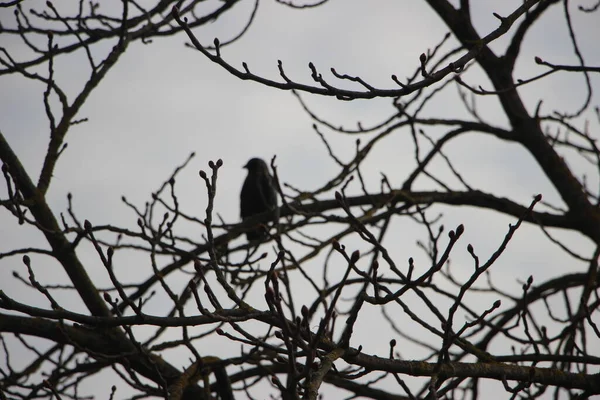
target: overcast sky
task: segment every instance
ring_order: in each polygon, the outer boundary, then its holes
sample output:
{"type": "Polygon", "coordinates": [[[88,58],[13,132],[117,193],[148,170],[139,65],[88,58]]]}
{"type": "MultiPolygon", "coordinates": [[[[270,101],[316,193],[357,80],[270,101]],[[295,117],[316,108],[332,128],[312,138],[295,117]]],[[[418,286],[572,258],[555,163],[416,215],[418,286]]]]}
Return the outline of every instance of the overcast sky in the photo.
{"type": "MultiPolygon", "coordinates": [[[[320,187],[338,171],[293,94],[235,78],[196,51],[185,47],[187,36],[156,38],[150,46],[135,42],[89,98],[78,117],[89,120],[72,128],[67,136],[68,148],[58,162],[47,200],[56,214],[66,211],[66,194],[73,193],[77,215],[96,224],[114,224],[135,229],[137,217],[120,202],[123,195],[140,207],[180,163],[193,151],[197,155],[178,180],[179,199],[183,210],[203,218],[206,194],[197,170],[207,169],[207,161],[222,158],[225,164],[220,171],[216,210],[229,224],[239,220],[239,191],[246,172],[241,168],[251,156],[269,159],[275,155],[281,180],[306,191],[320,187]]],[[[448,31],[425,2],[332,0],[316,9],[294,10],[268,0],[262,1],[252,27],[241,40],[221,50],[224,58],[237,67],[245,60],[253,73],[279,81],[276,60],[282,60],[289,78],[310,84],[310,61],[327,77],[330,66],[342,73],[357,75],[376,86],[394,88],[390,75],[395,74],[401,79],[414,73],[420,54],[437,45],[448,31]]],[[[447,150],[472,185],[510,198],[526,206],[538,192],[555,205],[563,204],[527,153],[518,147],[490,138],[467,135],[447,150]]],[[[44,114],[41,85],[15,76],[1,76],[0,81],[0,129],[36,181],[48,143],[48,122],[44,114]]],[[[581,271],[583,267],[544,238],[536,227],[524,226],[493,270],[509,290],[519,290],[521,281],[533,274],[538,282],[567,270],[581,271]]],[[[575,64],[560,6],[555,6],[528,35],[514,76],[525,79],[545,70],[533,62],[534,55],[555,63],[575,64]]],[[[499,245],[513,219],[467,208],[442,208],[448,229],[464,222],[466,229],[453,269],[468,275],[472,267],[464,247],[470,242],[484,259],[499,245]]],[[[394,113],[390,99],[346,102],[302,95],[314,112],[337,126],[356,127],[357,121],[369,126],[394,113]]],[[[556,109],[573,112],[580,106],[585,88],[581,76],[557,74],[519,90],[532,111],[541,98],[546,115],[556,109]]],[[[398,186],[414,164],[409,130],[396,132],[364,165],[372,191],[378,190],[380,173],[384,173],[398,186]]],[[[223,18],[195,31],[200,41],[208,46],[216,36],[223,42],[236,35],[246,22],[254,2],[244,0],[223,18]]],[[[588,65],[600,65],[598,14],[580,14],[575,7],[591,2],[573,1],[571,5],[575,29],[588,65]]],[[[498,22],[491,12],[507,15],[523,2],[519,1],[472,0],[472,18],[481,37],[496,29],[498,22]]],[[[78,92],[90,74],[82,52],[56,61],[57,81],[71,96],[78,92]]],[[[18,226],[5,209],[0,214],[0,253],[21,246],[32,246],[33,237],[44,248],[41,235],[27,226],[18,226]]],[[[465,109],[457,100],[457,88],[451,85],[425,111],[424,116],[466,117],[465,109]]],[[[410,257],[427,260],[414,244],[418,237],[398,228],[399,244],[393,248],[401,263],[410,257]]],[[[353,157],[356,137],[323,130],[344,162],[353,157]]],[[[495,98],[480,99],[479,110],[484,119],[504,128],[508,126],[495,98]]],[[[47,284],[64,281],[60,268],[37,256],[36,265],[47,284]]],[[[108,282],[97,257],[92,252],[80,254],[95,282],[108,282]]],[[[14,269],[25,273],[19,257],[0,259],[0,281],[6,281],[14,269]]],[[[592,244],[582,237],[556,232],[560,238],[568,237],[571,247],[588,255],[592,244]]],[[[492,89],[479,71],[474,70],[464,78],[472,85],[492,89]]],[[[18,299],[28,293],[20,285],[1,288],[18,299]]],[[[13,15],[0,8],[1,23],[13,24],[13,15]]],[[[501,53],[508,40],[500,38],[491,47],[501,53]]],[[[5,45],[18,52],[24,51],[14,39],[5,45]]],[[[121,2],[110,1],[100,7],[115,7],[121,2]]],[[[597,187],[597,175],[591,175],[592,187],[597,187]]],[[[424,182],[415,188],[431,188],[431,183],[424,182]]],[[[590,120],[592,129],[598,129],[597,121],[590,120]]],[[[5,199],[6,188],[2,183],[0,192],[5,199]]],[[[456,43],[452,38],[446,48],[453,48],[456,43]]],[[[598,73],[591,81],[598,88],[598,73]]],[[[571,165],[586,168],[578,160],[571,165]]]]}

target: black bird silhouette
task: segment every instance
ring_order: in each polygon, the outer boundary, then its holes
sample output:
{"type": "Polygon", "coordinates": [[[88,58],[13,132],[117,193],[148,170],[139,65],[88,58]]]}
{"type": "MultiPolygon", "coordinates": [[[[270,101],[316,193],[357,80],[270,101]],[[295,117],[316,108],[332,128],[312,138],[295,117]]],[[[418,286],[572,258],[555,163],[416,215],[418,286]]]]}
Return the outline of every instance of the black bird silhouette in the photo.
{"type": "MultiPolygon", "coordinates": [[[[274,211],[272,218],[276,218],[275,210],[277,209],[277,196],[273,179],[270,174],[266,163],[261,158],[251,158],[244,167],[249,171],[241,191],[240,197],[241,219],[245,220],[250,217],[270,210],[274,211]]],[[[248,241],[253,241],[265,238],[267,232],[264,225],[260,225],[246,233],[248,241]]]]}

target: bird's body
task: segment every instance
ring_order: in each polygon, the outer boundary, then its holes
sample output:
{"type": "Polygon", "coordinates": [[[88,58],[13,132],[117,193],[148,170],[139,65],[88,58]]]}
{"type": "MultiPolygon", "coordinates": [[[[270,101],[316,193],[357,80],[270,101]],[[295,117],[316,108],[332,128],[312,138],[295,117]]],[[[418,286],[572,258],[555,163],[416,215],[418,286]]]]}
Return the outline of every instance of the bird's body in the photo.
{"type": "MultiPolygon", "coordinates": [[[[261,159],[252,157],[244,167],[248,170],[248,174],[242,188],[240,196],[241,219],[245,220],[250,217],[271,210],[275,212],[277,208],[277,195],[273,179],[270,175],[267,164],[261,159]]],[[[247,232],[246,234],[249,241],[259,240],[266,236],[266,230],[264,226],[257,226],[256,228],[247,232]]],[[[277,217],[273,214],[273,218],[277,217]]]]}

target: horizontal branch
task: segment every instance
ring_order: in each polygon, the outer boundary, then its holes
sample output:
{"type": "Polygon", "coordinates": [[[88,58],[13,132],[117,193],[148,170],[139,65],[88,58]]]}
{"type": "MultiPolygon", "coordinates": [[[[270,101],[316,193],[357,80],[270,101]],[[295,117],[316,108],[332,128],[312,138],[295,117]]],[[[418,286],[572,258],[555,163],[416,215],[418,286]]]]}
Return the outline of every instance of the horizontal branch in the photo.
{"type": "Polygon", "coordinates": [[[552,368],[546,368],[523,366],[501,363],[467,363],[451,362],[442,364],[399,360],[367,355],[361,353],[357,355],[348,355],[343,359],[348,363],[361,366],[367,370],[378,370],[392,373],[405,374],[413,376],[438,376],[440,380],[447,378],[464,378],[468,379],[479,378],[486,378],[501,381],[510,380],[535,383],[545,385],[584,390],[589,394],[600,394],[600,381],[595,374],[574,373],[562,371],[552,368]]]}
{"type": "Polygon", "coordinates": [[[540,0],[528,0],[507,17],[500,18],[500,23],[499,27],[471,46],[465,54],[438,71],[427,73],[424,66],[428,58],[424,52],[420,57],[423,80],[410,84],[401,84],[395,76],[390,79],[401,87],[397,89],[379,89],[374,87],[358,77],[353,77],[338,74],[332,67],[331,72],[338,79],[345,79],[360,83],[367,90],[363,91],[348,90],[332,85],[325,80],[313,64],[309,63],[312,78],[318,85],[312,86],[299,83],[292,80],[286,75],[281,61],[278,62],[280,75],[284,82],[278,82],[254,74],[250,72],[245,62],[242,66],[243,70],[235,68],[221,57],[219,40],[215,39],[214,43],[216,50],[216,54],[210,53],[206,47],[201,44],[192,31],[185,18],[181,18],[178,8],[174,7],[172,14],[174,18],[187,34],[194,47],[211,61],[217,64],[239,79],[255,81],[266,86],[284,90],[293,90],[328,96],[334,96],[342,100],[363,99],[368,99],[384,97],[402,97],[440,81],[449,75],[462,71],[468,62],[476,58],[482,48],[506,33],[517,19],[540,0]]]}
{"type": "MultiPolygon", "coordinates": [[[[512,380],[584,390],[589,394],[600,394],[600,382],[594,374],[572,373],[550,368],[532,367],[501,363],[470,363],[450,362],[442,365],[418,361],[406,361],[375,356],[362,353],[357,349],[349,348],[342,358],[351,365],[357,365],[370,371],[380,371],[417,376],[437,376],[441,378],[487,378],[501,381],[512,380]]],[[[151,357],[156,369],[140,356],[130,343],[116,343],[107,335],[101,331],[78,327],[65,326],[63,322],[55,322],[42,319],[0,314],[0,331],[29,335],[48,339],[58,343],[79,346],[99,354],[123,355],[140,374],[155,379],[157,370],[167,382],[174,382],[180,374],[178,370],[158,357],[151,357]]],[[[279,326],[282,321],[268,313],[261,313],[266,322],[279,326]]],[[[334,344],[325,339],[320,346],[334,350],[334,344]]],[[[233,312],[246,313],[242,310],[220,311],[227,313],[233,312]]],[[[187,317],[188,321],[197,317],[187,317]]],[[[123,318],[111,318],[117,320],[123,318]]]]}
{"type": "MultiPolygon", "coordinates": [[[[419,192],[398,190],[387,193],[350,197],[345,198],[349,206],[358,206],[395,204],[402,203],[420,205],[443,204],[461,206],[472,206],[499,212],[506,215],[519,218],[526,214],[528,207],[523,206],[507,198],[499,197],[477,190],[448,192],[426,191],[419,192]]],[[[546,227],[552,227],[570,229],[578,229],[576,223],[564,215],[533,211],[525,216],[524,221],[542,225],[546,227]]],[[[282,207],[281,216],[295,215],[295,208],[307,213],[318,213],[339,208],[338,200],[327,200],[301,205],[292,203],[289,207],[282,207]]]]}
{"type": "MultiPolygon", "coordinates": [[[[7,332],[48,339],[56,343],[72,346],[88,352],[90,356],[102,359],[113,356],[115,363],[121,363],[126,367],[130,367],[140,374],[160,384],[165,382],[169,385],[177,381],[181,375],[181,371],[158,356],[141,354],[136,346],[131,342],[123,340],[123,336],[112,335],[106,331],[77,326],[69,326],[61,322],[56,322],[38,318],[31,318],[4,314],[0,314],[0,332],[7,332]]],[[[195,396],[189,398],[205,399],[203,390],[195,385],[191,385],[186,393],[195,396]]]]}

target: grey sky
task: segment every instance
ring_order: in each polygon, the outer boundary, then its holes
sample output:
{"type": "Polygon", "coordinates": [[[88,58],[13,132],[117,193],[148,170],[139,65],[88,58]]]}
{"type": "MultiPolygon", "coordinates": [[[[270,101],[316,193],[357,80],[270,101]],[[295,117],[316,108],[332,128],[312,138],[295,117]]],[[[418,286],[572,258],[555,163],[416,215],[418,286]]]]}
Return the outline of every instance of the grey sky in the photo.
{"type": "MultiPolygon", "coordinates": [[[[96,224],[114,224],[136,229],[136,216],[121,203],[122,194],[140,207],[180,163],[193,151],[197,156],[177,180],[181,209],[202,219],[206,202],[205,186],[198,176],[198,169],[208,170],[207,161],[222,158],[225,166],[220,171],[216,210],[229,224],[239,221],[239,192],[246,172],[241,167],[253,156],[269,159],[276,154],[280,179],[306,191],[322,185],[338,170],[311,126],[312,122],[292,94],[237,79],[193,49],[184,47],[187,36],[154,39],[152,45],[133,44],[88,100],[79,116],[90,120],[72,128],[67,137],[68,148],[60,158],[47,199],[55,213],[66,212],[66,194],[72,192],[78,217],[96,224]]],[[[313,61],[321,73],[330,78],[329,68],[361,77],[378,87],[395,87],[389,76],[394,73],[401,79],[412,74],[418,64],[419,54],[437,45],[448,30],[424,2],[331,0],[325,6],[310,10],[293,10],[272,1],[262,0],[255,22],[242,40],[222,49],[222,56],[235,67],[246,61],[252,72],[278,81],[277,60],[281,58],[289,78],[311,84],[308,62],[313,61]]],[[[536,192],[557,206],[562,204],[529,155],[519,148],[490,137],[464,136],[447,153],[455,158],[457,166],[472,185],[527,205],[536,192]]],[[[48,141],[48,123],[43,113],[42,86],[15,76],[1,76],[0,83],[0,128],[32,176],[37,179],[48,141]]],[[[545,239],[534,226],[524,226],[492,272],[508,291],[520,291],[518,282],[533,274],[537,282],[566,270],[583,268],[545,239]]],[[[465,223],[465,236],[454,255],[453,271],[460,276],[470,275],[472,264],[464,246],[471,242],[484,260],[499,244],[513,219],[466,208],[439,207],[446,217],[446,229],[465,223]]],[[[559,5],[528,34],[515,75],[525,79],[545,70],[533,62],[534,55],[555,63],[575,63],[559,5]]],[[[584,86],[581,75],[561,73],[519,89],[531,111],[542,98],[544,112],[577,110],[583,100],[584,86]]],[[[409,130],[395,132],[366,162],[364,173],[370,180],[370,189],[378,190],[381,171],[399,185],[415,163],[409,130]]],[[[333,99],[302,95],[313,111],[334,124],[355,128],[358,121],[368,126],[394,113],[390,100],[341,102],[333,99]]],[[[247,0],[219,21],[195,31],[201,43],[209,45],[215,36],[224,41],[239,33],[254,3],[247,0]]],[[[575,29],[588,65],[600,65],[597,39],[600,35],[597,14],[584,15],[574,10],[579,1],[572,6],[575,29]]],[[[6,210],[0,213],[0,252],[31,244],[32,236],[44,247],[41,235],[27,226],[18,226],[6,210]]],[[[481,36],[495,29],[498,23],[492,12],[506,15],[522,1],[477,0],[473,2],[473,18],[481,36]]],[[[82,52],[57,62],[57,81],[73,96],[90,74],[82,52]]],[[[422,229],[415,235],[403,225],[397,228],[398,244],[391,247],[400,265],[411,256],[425,263],[426,259],[414,242],[425,237],[422,229]]],[[[424,111],[424,116],[466,116],[453,84],[424,111]]],[[[345,162],[353,155],[356,137],[322,130],[345,162]]],[[[43,257],[33,257],[36,270],[46,283],[64,282],[64,274],[57,265],[47,265],[43,257]]],[[[482,98],[478,106],[482,116],[496,125],[507,126],[495,98],[482,98]]],[[[94,252],[87,247],[81,255],[92,278],[105,284],[109,282],[94,252]]],[[[13,270],[26,274],[19,256],[0,260],[0,281],[7,282],[13,270]]],[[[557,237],[568,237],[571,248],[589,255],[590,243],[587,239],[556,231],[557,237]]],[[[468,83],[492,89],[479,70],[474,69],[463,76],[468,83]]],[[[368,350],[385,354],[391,334],[387,331],[379,343],[371,342],[368,350]]],[[[13,285],[1,289],[21,301],[32,291],[13,285]]],[[[588,171],[592,189],[598,187],[598,176],[586,165],[574,160],[579,172],[588,171]]],[[[122,277],[137,276],[139,266],[130,263],[120,271],[122,277]]],[[[507,41],[502,38],[491,47],[501,53],[507,41]]],[[[0,15],[4,25],[15,19],[11,15],[0,15]]],[[[590,129],[598,130],[598,122],[590,118],[590,129]]],[[[600,79],[597,74],[591,80],[597,90],[600,79]]],[[[432,188],[425,180],[415,188],[432,188]]],[[[113,7],[121,2],[108,2],[101,7],[113,7]]],[[[358,338],[367,338],[368,332],[359,332],[358,338]]],[[[6,188],[3,183],[0,192],[5,199],[6,188]]],[[[199,238],[204,232],[190,228],[199,238]]],[[[357,184],[349,192],[360,193],[357,184]]],[[[447,50],[457,43],[450,39],[447,50]]]]}

